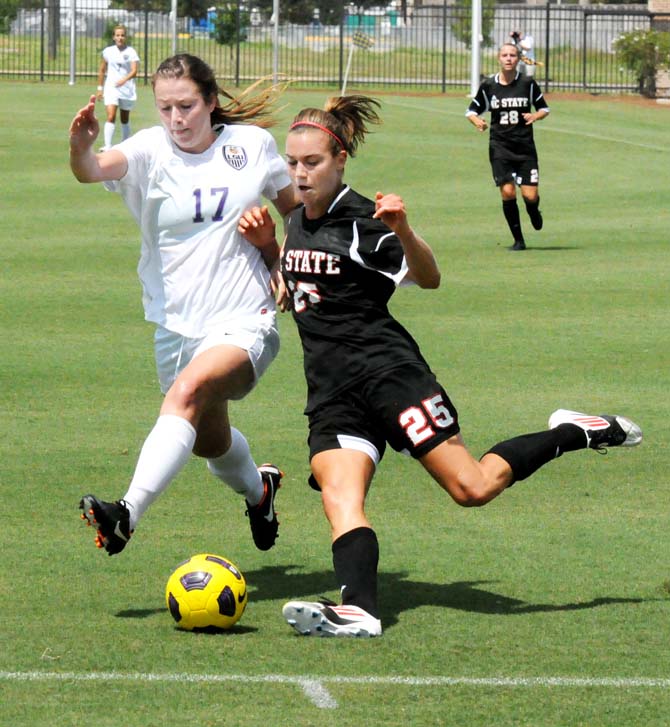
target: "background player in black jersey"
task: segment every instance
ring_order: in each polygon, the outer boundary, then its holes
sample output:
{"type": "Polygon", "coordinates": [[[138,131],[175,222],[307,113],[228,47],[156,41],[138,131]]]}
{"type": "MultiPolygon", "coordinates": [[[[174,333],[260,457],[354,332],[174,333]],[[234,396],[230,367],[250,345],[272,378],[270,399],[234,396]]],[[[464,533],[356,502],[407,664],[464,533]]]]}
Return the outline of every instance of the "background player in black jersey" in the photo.
{"type": "MultiPolygon", "coordinates": [[[[479,461],[469,453],[462,438],[455,407],[429,367],[412,336],[391,316],[386,304],[399,284],[414,283],[423,288],[437,288],[441,274],[429,245],[409,226],[404,202],[398,195],[377,193],[373,201],[362,196],[343,183],[344,166],[367,134],[366,124],[379,122],[374,99],[357,96],[329,99],[324,109],[302,109],[291,126],[285,146],[289,171],[302,204],[286,217],[287,236],[281,253],[281,274],[276,278],[279,306],[292,308],[302,342],[308,391],[309,442],[312,486],[320,490],[325,514],[331,526],[334,571],[341,590],[342,604],[292,600],[283,607],[284,617],[300,634],[322,636],[379,636],[382,631],[377,599],[378,540],[365,513],[365,498],[386,444],[417,459],[444,490],[461,506],[481,506],[565,451],[640,443],[641,431],[631,420],[617,416],[590,416],[560,409],[551,415],[548,430],[497,443],[479,461]]],[[[241,217],[239,229],[257,247],[274,244],[274,225],[266,207],[256,207],[241,217]]]]}
{"type": "Polygon", "coordinates": [[[526,246],[521,227],[516,188],[519,184],[531,223],[536,230],[542,229],[543,219],[539,209],[539,168],[532,125],[548,115],[549,109],[539,86],[533,78],[523,75],[518,71],[519,51],[513,43],[504,43],[499,52],[500,72],[482,82],[466,113],[468,120],[480,131],[485,132],[488,126],[481,115],[487,111],[491,112],[489,155],[495,184],[500,188],[503,211],[514,240],[511,250],[525,250],[526,246]]]}

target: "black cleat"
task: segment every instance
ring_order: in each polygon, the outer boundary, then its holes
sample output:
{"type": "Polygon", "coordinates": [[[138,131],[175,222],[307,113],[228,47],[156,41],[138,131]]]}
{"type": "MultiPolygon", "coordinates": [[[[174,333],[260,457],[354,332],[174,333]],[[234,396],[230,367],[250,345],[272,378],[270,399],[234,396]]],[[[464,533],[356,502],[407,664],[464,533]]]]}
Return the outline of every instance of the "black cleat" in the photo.
{"type": "Polygon", "coordinates": [[[524,241],[522,240],[516,240],[513,245],[508,248],[511,251],[519,251],[526,250],[526,246],[524,241]]]}
{"type": "Polygon", "coordinates": [[[247,509],[246,513],[249,518],[252,535],[255,545],[259,550],[266,551],[273,547],[277,537],[279,525],[274,507],[274,501],[277,491],[280,487],[283,474],[278,468],[270,464],[264,464],[258,468],[264,484],[264,494],[261,500],[256,506],[252,506],[247,502],[247,509]]]}
{"type": "Polygon", "coordinates": [[[83,511],[80,517],[90,525],[97,527],[96,544],[97,548],[104,548],[110,556],[121,552],[129,540],[132,534],[129,525],[129,512],[126,503],[122,500],[111,503],[98,500],[94,495],[84,495],[79,504],[79,508],[83,511]]]}
{"type": "Polygon", "coordinates": [[[590,415],[563,409],[559,409],[552,414],[549,419],[549,428],[554,429],[563,424],[569,424],[578,426],[586,433],[587,447],[597,450],[603,450],[608,447],[625,446],[637,446],[642,440],[642,432],[640,427],[628,418],[618,415],[590,415]]]}

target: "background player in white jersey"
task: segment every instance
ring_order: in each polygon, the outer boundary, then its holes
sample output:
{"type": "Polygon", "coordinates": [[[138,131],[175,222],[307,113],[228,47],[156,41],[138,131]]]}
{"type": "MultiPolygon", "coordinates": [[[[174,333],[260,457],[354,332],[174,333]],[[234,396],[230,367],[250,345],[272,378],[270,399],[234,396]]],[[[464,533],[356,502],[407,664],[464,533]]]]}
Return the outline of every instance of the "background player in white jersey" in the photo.
{"type": "MultiPolygon", "coordinates": [[[[289,215],[280,271],[289,292],[279,284],[279,301],[290,302],[303,346],[305,375],[307,380],[311,485],[321,491],[323,508],[331,527],[333,565],[343,604],[292,600],[282,609],[287,622],[301,634],[320,636],[378,636],[383,632],[377,600],[378,541],[364,510],[366,495],[387,442],[396,450],[411,455],[460,506],[481,506],[566,451],[640,443],[641,429],[624,417],[590,416],[560,409],[550,416],[549,429],[499,442],[478,460],[469,453],[462,438],[456,409],[430,369],[412,336],[392,317],[386,304],[398,285],[413,282],[423,288],[438,288],[441,273],[429,245],[410,227],[404,202],[397,194],[377,193],[374,201],[361,196],[342,182],[346,163],[366,136],[366,122],[378,122],[374,100],[358,96],[330,99],[324,110],[307,107],[296,116],[285,142],[289,170],[303,204],[289,215]]],[[[259,246],[274,238],[274,226],[265,208],[254,208],[240,220],[240,229],[259,246]]]]}
{"type": "Polygon", "coordinates": [[[489,156],[495,184],[500,188],[503,212],[514,241],[510,249],[515,251],[526,250],[520,219],[516,187],[520,186],[526,209],[534,229],[542,230],[543,220],[539,207],[539,165],[533,134],[533,124],[547,116],[550,111],[539,86],[535,80],[518,73],[519,51],[513,43],[504,43],[499,50],[500,72],[482,82],[466,113],[468,120],[480,131],[485,132],[488,126],[481,114],[491,111],[491,125],[489,145],[489,156]]]}
{"type": "Polygon", "coordinates": [[[135,79],[139,69],[139,57],[135,49],[127,45],[127,31],[124,25],[116,25],[113,30],[113,45],[106,47],[103,51],[98,77],[97,99],[103,99],[106,111],[106,120],[103,131],[104,145],[103,150],[112,146],[115,127],[117,108],[120,108],[120,118],[123,141],[131,135],[130,120],[130,113],[136,102],[136,84],[135,79]]]}
{"type": "Polygon", "coordinates": [[[270,104],[278,88],[257,91],[252,88],[235,99],[219,89],[211,68],[197,57],[182,53],[163,61],[152,78],[153,90],[162,125],[141,131],[110,150],[95,155],[92,148],[100,128],[94,114],[95,97],[75,116],[70,129],[70,164],[75,177],[81,182],[106,182],[120,193],[141,229],[142,246],[139,270],[146,319],[156,324],[155,349],[160,386],[165,396],[157,422],[144,444],[130,485],[122,501],[105,502],[90,494],[81,498],[82,517],[98,528],[96,543],[111,555],[123,550],[144,511],[182,469],[192,453],[206,459],[209,471],[245,497],[254,543],[263,551],[273,546],[278,531],[273,499],[282,474],[272,465],[256,467],[244,435],[229,424],[228,401],[242,398],[249,392],[277,354],[279,341],[268,269],[280,254],[276,241],[268,240],[262,251],[248,243],[236,229],[240,215],[263,196],[271,200],[283,216],[296,204],[293,188],[272,136],[258,124],[270,125],[270,104]],[[218,101],[220,92],[230,100],[223,108],[218,101]]]}

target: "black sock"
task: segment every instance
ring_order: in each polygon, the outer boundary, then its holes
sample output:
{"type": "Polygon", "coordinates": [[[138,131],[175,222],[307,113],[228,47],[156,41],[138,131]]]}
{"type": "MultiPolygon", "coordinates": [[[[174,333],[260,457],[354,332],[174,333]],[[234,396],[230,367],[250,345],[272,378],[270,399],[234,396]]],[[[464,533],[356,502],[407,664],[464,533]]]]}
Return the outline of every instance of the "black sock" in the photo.
{"type": "Polygon", "coordinates": [[[332,545],[333,562],[336,578],[342,589],[342,604],[359,606],[374,617],[379,619],[377,603],[377,570],[379,555],[378,541],[375,532],[367,527],[359,527],[347,532],[335,540],[332,545]]]}
{"type": "Polygon", "coordinates": [[[515,242],[524,242],[524,238],[521,229],[519,209],[516,198],[509,200],[503,200],[502,204],[504,215],[515,242]]]}
{"type": "Polygon", "coordinates": [[[572,424],[562,424],[554,429],[529,434],[521,435],[494,445],[488,452],[496,454],[504,459],[510,465],[513,475],[513,482],[525,479],[531,475],[542,466],[566,452],[586,448],[587,444],[585,433],[580,427],[572,424]]]}
{"type": "Polygon", "coordinates": [[[539,195],[534,201],[524,198],[524,202],[525,204],[526,210],[531,217],[532,213],[539,208],[540,199],[539,195]]]}
{"type": "Polygon", "coordinates": [[[524,198],[526,210],[534,229],[539,230],[543,228],[543,220],[539,208],[540,199],[538,195],[535,201],[531,201],[524,198]]]}

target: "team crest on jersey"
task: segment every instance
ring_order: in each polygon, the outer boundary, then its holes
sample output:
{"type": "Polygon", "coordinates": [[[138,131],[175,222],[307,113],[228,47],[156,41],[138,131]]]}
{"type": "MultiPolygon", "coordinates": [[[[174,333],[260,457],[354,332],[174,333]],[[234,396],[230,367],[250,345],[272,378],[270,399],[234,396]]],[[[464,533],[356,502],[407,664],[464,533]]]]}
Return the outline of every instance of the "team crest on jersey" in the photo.
{"type": "Polygon", "coordinates": [[[231,145],[225,145],[223,148],[223,155],[227,163],[235,169],[240,170],[247,164],[247,156],[245,151],[242,147],[231,145]]]}

